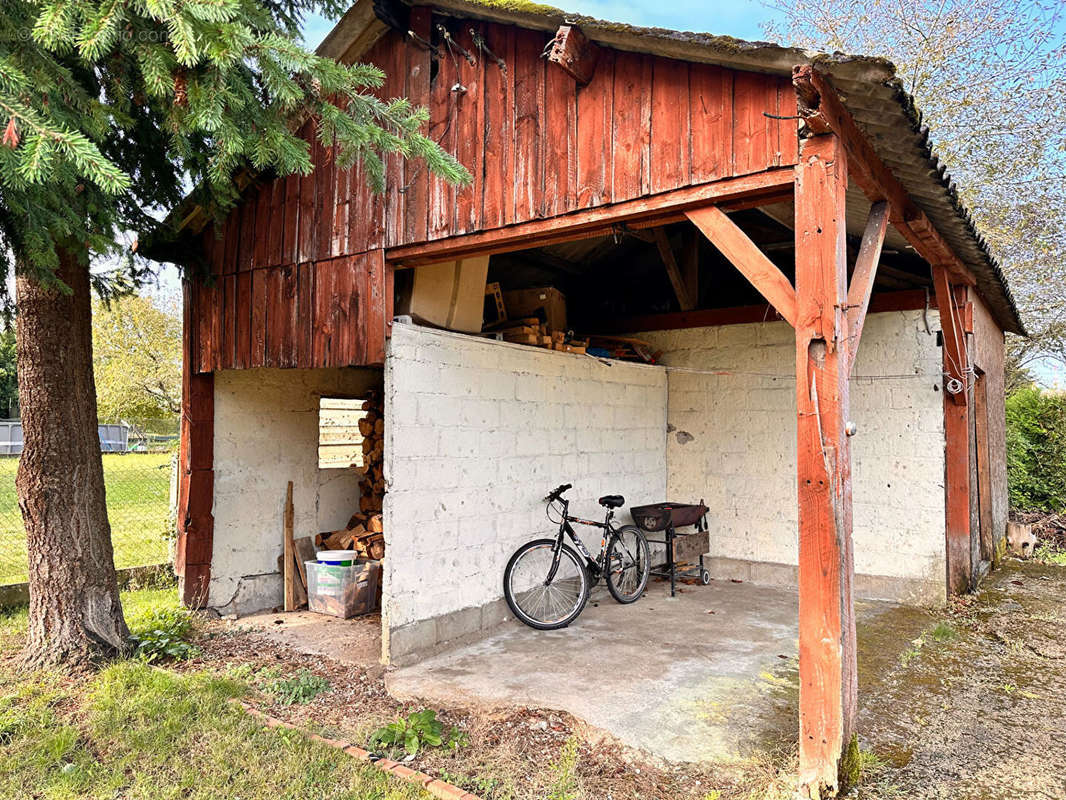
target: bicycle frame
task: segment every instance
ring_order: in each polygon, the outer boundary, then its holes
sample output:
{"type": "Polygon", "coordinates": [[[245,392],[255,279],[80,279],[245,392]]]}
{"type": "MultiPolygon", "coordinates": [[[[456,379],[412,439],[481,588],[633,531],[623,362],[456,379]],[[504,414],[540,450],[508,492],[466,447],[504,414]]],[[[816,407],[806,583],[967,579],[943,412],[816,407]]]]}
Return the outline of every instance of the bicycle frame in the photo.
{"type": "Polygon", "coordinates": [[[568,515],[569,501],[564,498],[557,498],[562,505],[562,517],[553,550],[552,566],[545,582],[550,584],[558,568],[561,548],[564,541],[564,536],[568,536],[585,560],[593,583],[597,582],[604,571],[608,541],[620,530],[612,524],[614,509],[607,509],[604,523],[568,515]],[[602,529],[600,553],[594,559],[570,523],[578,524],[602,529]]]}

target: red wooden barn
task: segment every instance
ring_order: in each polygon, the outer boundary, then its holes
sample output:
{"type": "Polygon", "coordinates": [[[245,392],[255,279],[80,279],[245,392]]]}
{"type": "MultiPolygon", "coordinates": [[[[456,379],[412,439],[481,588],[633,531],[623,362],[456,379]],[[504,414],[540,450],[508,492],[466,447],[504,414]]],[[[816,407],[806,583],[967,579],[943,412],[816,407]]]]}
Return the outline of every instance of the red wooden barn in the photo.
{"type": "Polygon", "coordinates": [[[705,35],[615,25],[516,3],[439,0],[430,5],[358,0],[319,48],[331,58],[377,63],[388,74],[382,97],[404,96],[430,110],[428,133],[469,167],[474,183],[459,190],[430,177],[420,163],[388,162],[386,192],[372,195],[359,168],[340,170],[316,140],[311,176],[255,177],[219,231],[194,209],[182,225],[198,236],[210,274],[185,283],[185,360],[177,568],[187,601],[238,614],[277,605],[285,482],[293,480],[296,536],[339,529],[365,501],[366,476],[319,459],[331,441],[323,420],[332,400],[381,396],[384,431],[376,481],[384,493],[383,659],[396,663],[492,631],[508,617],[499,578],[510,553],[538,529],[541,495],[562,481],[575,483],[575,508],[611,491],[633,503],[705,498],[712,532],[707,563],[713,575],[799,587],[800,777],[806,787],[836,786],[838,758],[851,739],[856,693],[853,595],[925,603],[973,588],[995,558],[1007,519],[1003,389],[1004,332],[1024,333],[1009,289],[932,151],[919,115],[884,60],[807,52],[705,35]],[[517,333],[484,317],[486,283],[525,321],[517,333]],[[420,314],[429,285],[445,315],[420,314]],[[478,324],[458,324],[457,309],[473,307],[478,324]]]}

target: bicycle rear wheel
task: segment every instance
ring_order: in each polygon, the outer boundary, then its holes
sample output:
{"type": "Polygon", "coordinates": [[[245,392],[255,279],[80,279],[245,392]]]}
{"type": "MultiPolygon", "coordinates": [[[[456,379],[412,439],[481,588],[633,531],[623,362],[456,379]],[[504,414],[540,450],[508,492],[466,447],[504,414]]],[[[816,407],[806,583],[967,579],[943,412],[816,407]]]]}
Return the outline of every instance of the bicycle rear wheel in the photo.
{"type": "Polygon", "coordinates": [[[541,630],[551,630],[566,627],[580,614],[588,600],[590,585],[586,568],[582,560],[572,548],[563,544],[559,552],[558,565],[552,575],[556,539],[541,539],[526,543],[516,551],[507,564],[504,577],[504,593],[508,604],[515,616],[526,625],[541,630]]]}
{"type": "Polygon", "coordinates": [[[625,604],[635,602],[645,590],[650,574],[650,557],[648,543],[642,531],[634,526],[624,526],[612,537],[606,554],[607,574],[607,582],[609,590],[617,602],[625,604]]]}

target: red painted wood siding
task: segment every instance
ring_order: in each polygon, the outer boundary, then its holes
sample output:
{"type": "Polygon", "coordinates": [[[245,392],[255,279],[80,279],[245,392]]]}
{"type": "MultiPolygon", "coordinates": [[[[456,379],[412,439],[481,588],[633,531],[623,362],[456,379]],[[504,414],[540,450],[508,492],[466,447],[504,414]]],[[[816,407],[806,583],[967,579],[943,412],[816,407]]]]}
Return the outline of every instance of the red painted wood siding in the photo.
{"type": "Polygon", "coordinates": [[[411,29],[428,41],[436,24],[445,23],[458,44],[478,57],[474,65],[442,43],[443,56],[434,67],[428,52],[390,31],[363,58],[384,68],[388,77],[379,97],[405,96],[430,110],[429,135],[455,154],[474,176],[472,185],[458,190],[429,175],[421,164],[390,158],[386,166],[387,190],[377,197],[368,190],[362,169],[336,170],[332,147],[323,147],[307,128],[315,170],[310,176],[281,178],[252,187],[224,224],[221,241],[209,229],[205,234],[214,280],[194,291],[198,371],[261,366],[314,366],[378,363],[383,359],[384,299],[381,250],[549,217],[797,162],[796,121],[767,118],[795,114],[794,92],[788,79],[605,49],[590,84],[579,89],[572,78],[540,56],[549,38],[546,33],[493,24],[432,17],[426,8],[412,9],[411,29]],[[506,63],[506,71],[476,49],[471,29],[506,63]]]}

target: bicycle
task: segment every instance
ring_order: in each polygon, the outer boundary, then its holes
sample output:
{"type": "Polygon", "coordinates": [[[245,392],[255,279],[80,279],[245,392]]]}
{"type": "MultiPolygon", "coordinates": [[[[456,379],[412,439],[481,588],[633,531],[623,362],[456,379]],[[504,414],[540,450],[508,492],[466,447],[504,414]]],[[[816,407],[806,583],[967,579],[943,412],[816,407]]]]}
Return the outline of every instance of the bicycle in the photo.
{"type": "Polygon", "coordinates": [[[645,590],[650,574],[650,559],[648,543],[642,531],[634,525],[616,527],[612,522],[615,509],[626,503],[621,495],[609,495],[599,498],[598,503],[607,510],[603,523],[568,515],[569,502],[562,495],[573,486],[565,483],[543,498],[547,502],[546,513],[550,521],[559,523],[556,538],[535,539],[522,545],[510,558],[504,573],[504,592],[508,605],[517,618],[525,624],[539,630],[552,630],[566,627],[578,617],[586,605],[592,587],[604,576],[609,590],[616,601],[623,604],[635,602],[645,590]],[[600,553],[594,559],[573,529],[571,523],[601,528],[603,532],[600,553]],[[563,540],[567,535],[581,555],[563,540]],[[558,520],[552,518],[553,510],[560,515],[558,520]]]}

